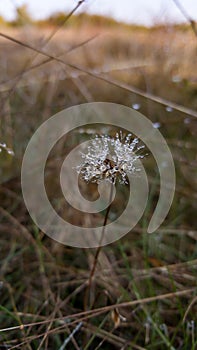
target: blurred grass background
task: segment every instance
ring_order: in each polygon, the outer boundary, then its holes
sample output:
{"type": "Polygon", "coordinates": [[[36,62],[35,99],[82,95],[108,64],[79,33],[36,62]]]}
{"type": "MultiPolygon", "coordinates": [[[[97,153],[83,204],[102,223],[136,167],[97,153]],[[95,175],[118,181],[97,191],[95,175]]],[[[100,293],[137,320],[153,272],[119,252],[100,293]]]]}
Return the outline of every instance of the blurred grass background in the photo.
{"type": "MultiPolygon", "coordinates": [[[[140,27],[118,23],[111,19],[83,14],[66,18],[65,14],[58,14],[45,21],[34,23],[26,12],[26,8],[21,8],[14,23],[6,23],[2,18],[0,32],[61,59],[68,65],[56,61],[0,36],[0,96],[1,116],[0,143],[5,143],[9,149],[14,151],[14,156],[7,151],[6,147],[0,147],[0,174],[1,178],[0,193],[0,232],[0,259],[1,263],[0,276],[0,349],[154,349],[197,350],[197,299],[196,295],[197,259],[197,222],[196,218],[197,200],[197,159],[196,152],[197,122],[196,118],[197,96],[197,81],[196,68],[197,40],[189,25],[161,25],[151,28],[140,27]],[[84,310],[84,297],[91,268],[94,262],[95,251],[62,246],[41,233],[29,216],[23,201],[20,182],[20,169],[24,150],[30,138],[41,123],[62,109],[82,103],[104,101],[122,104],[140,111],[152,121],[166,139],[173,155],[177,177],[176,192],[171,209],[163,225],[152,235],[147,234],[146,229],[158,198],[159,190],[159,178],[157,166],[150,155],[144,162],[149,178],[150,194],[146,212],[136,227],[122,239],[102,249],[100,253],[91,290],[92,314],[87,310],[81,315],[84,310]],[[126,306],[117,306],[124,302],[129,302],[126,306]],[[112,305],[111,311],[105,307],[112,305]],[[77,65],[81,70],[72,67],[77,65]]],[[[94,134],[106,132],[105,128],[93,129],[78,129],[57,147],[60,160],[78,143],[94,134]]],[[[52,157],[48,164],[46,179],[51,197],[55,197],[57,207],[61,200],[57,195],[58,181],[57,176],[58,162],[52,157]]],[[[114,204],[114,212],[118,214],[125,202],[125,192],[121,190],[114,204]]],[[[71,208],[66,207],[66,217],[78,224],[84,224],[80,213],[74,216],[71,208]]],[[[85,216],[86,224],[104,219],[101,213],[99,217],[85,216]]],[[[112,128],[108,133],[115,133],[112,128]]],[[[89,191],[96,191],[94,186],[89,191]]]]}

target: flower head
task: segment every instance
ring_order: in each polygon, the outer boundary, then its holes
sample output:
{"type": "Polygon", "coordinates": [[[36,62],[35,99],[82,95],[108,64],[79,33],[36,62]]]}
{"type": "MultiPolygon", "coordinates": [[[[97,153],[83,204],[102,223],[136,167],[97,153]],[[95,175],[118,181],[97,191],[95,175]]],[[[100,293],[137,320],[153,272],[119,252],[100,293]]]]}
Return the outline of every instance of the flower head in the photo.
{"type": "Polygon", "coordinates": [[[82,163],[77,167],[77,171],[86,182],[93,182],[99,184],[102,180],[107,180],[114,184],[118,179],[120,183],[127,184],[127,174],[132,174],[140,170],[140,168],[135,166],[136,160],[145,156],[143,155],[138,155],[135,153],[145,146],[138,146],[139,141],[138,138],[131,139],[132,135],[129,133],[123,141],[122,134],[117,133],[115,138],[107,136],[97,136],[91,140],[91,144],[88,148],[88,153],[82,153],[82,163]]]}

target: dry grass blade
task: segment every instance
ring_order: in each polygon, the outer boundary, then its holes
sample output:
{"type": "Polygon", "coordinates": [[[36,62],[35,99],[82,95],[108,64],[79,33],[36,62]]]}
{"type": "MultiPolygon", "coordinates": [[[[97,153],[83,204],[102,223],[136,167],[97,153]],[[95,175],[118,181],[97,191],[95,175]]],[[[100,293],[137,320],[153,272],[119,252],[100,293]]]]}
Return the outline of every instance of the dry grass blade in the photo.
{"type": "Polygon", "coordinates": [[[3,217],[7,218],[14,226],[19,228],[19,232],[24,236],[24,238],[34,245],[36,245],[36,243],[30,232],[14,217],[6,210],[1,207],[0,208],[0,213],[1,213],[3,217]]]}
{"type": "Polygon", "coordinates": [[[188,315],[190,311],[193,306],[197,301],[197,295],[196,298],[195,296],[189,305],[184,315],[183,320],[183,324],[185,322],[188,315]]]}
{"type": "MultiPolygon", "coordinates": [[[[80,0],[76,6],[70,12],[62,22],[59,26],[54,29],[45,41],[43,47],[42,45],[42,50],[50,41],[55,35],[63,26],[76,11],[84,2],[86,0],[80,0]]],[[[14,84],[11,88],[7,97],[4,102],[3,107],[6,102],[7,98],[14,92],[15,88],[19,82],[22,78],[24,74],[28,69],[28,68],[39,53],[39,52],[34,50],[36,53],[36,55],[26,62],[26,63],[22,71],[14,80],[14,84]]]]}
{"type": "MultiPolygon", "coordinates": [[[[88,323],[83,322],[85,323],[84,324],[82,328],[83,329],[87,332],[90,332],[97,335],[97,336],[103,340],[106,340],[111,344],[115,346],[120,346],[121,348],[125,346],[132,346],[133,349],[140,350],[146,350],[146,349],[142,347],[137,345],[133,342],[132,341],[128,341],[119,336],[116,335],[111,332],[109,332],[94,326],[88,323]]],[[[98,348],[99,350],[99,347],[98,348]]]]}
{"type": "MultiPolygon", "coordinates": [[[[81,312],[71,315],[69,315],[63,318],[54,318],[53,320],[49,320],[32,323],[20,325],[17,329],[23,330],[25,328],[50,323],[56,321],[64,322],[64,324],[48,331],[48,335],[53,334],[63,329],[68,326],[79,324],[79,322],[86,321],[91,318],[102,314],[120,307],[124,308],[125,307],[135,306],[137,305],[150,303],[156,301],[174,298],[175,297],[179,297],[184,296],[191,293],[195,291],[195,288],[190,288],[190,289],[174,292],[156,296],[128,302],[121,303],[100,308],[92,310],[81,312]],[[72,321],[69,320],[73,318],[77,318],[72,321]]],[[[23,345],[28,343],[32,340],[45,336],[45,332],[41,334],[28,337],[21,343],[14,346],[10,347],[10,349],[15,349],[19,348],[23,345]]],[[[0,332],[5,332],[13,330],[13,327],[9,327],[11,328],[0,329],[0,332]]]]}
{"type": "Polygon", "coordinates": [[[190,24],[193,31],[196,36],[197,36],[197,30],[195,21],[190,17],[184,8],[178,0],[173,0],[173,1],[177,7],[186,19],[190,24]]]}
{"type": "MultiPolygon", "coordinates": [[[[157,301],[163,301],[166,299],[171,299],[173,298],[185,296],[192,293],[197,289],[195,288],[192,288],[188,289],[164,294],[131,301],[127,302],[119,303],[91,310],[79,312],[71,315],[64,316],[62,320],[62,318],[54,318],[53,321],[64,321],[77,318],[76,320],[67,322],[66,324],[67,326],[75,324],[77,322],[83,321],[95,316],[100,315],[109,311],[111,311],[117,308],[133,307],[134,306],[139,305],[146,304],[157,301]]],[[[22,328],[25,328],[49,323],[52,321],[50,320],[44,320],[46,321],[42,321],[33,323],[24,324],[23,323],[22,328]]],[[[0,329],[0,332],[4,332],[11,331],[15,329],[21,329],[21,325],[20,326],[12,327],[0,329]]]]}
{"type": "Polygon", "coordinates": [[[74,7],[63,20],[58,27],[54,29],[47,39],[45,43],[45,46],[55,35],[65,24],[70,18],[77,10],[85,1],[86,0],[79,0],[75,7],[74,7]]]}
{"type": "Polygon", "coordinates": [[[197,112],[194,111],[188,108],[175,103],[169,101],[162,98],[140,90],[139,89],[112,79],[102,75],[98,74],[97,74],[93,71],[85,69],[81,66],[72,64],[61,59],[55,56],[45,52],[44,51],[30,45],[1,32],[0,31],[0,36],[1,36],[17,44],[30,49],[51,59],[61,63],[74,69],[78,70],[91,76],[99,79],[130,92],[135,93],[135,94],[149,99],[150,100],[166,106],[169,106],[175,110],[176,110],[194,117],[197,117],[197,112]]]}
{"type": "MultiPolygon", "coordinates": [[[[18,74],[12,79],[7,80],[3,81],[0,83],[1,89],[1,91],[5,91],[10,89],[10,84],[16,81],[17,79],[17,85],[18,83],[18,79],[27,74],[33,70],[37,68],[39,68],[45,64],[49,63],[50,62],[54,60],[51,58],[49,58],[37,64],[33,65],[28,68],[26,68],[23,72],[18,74]]],[[[98,34],[96,34],[87,39],[72,47],[64,52],[60,53],[57,57],[58,58],[71,52],[85,45],[93,40],[98,37],[98,34]]]]}

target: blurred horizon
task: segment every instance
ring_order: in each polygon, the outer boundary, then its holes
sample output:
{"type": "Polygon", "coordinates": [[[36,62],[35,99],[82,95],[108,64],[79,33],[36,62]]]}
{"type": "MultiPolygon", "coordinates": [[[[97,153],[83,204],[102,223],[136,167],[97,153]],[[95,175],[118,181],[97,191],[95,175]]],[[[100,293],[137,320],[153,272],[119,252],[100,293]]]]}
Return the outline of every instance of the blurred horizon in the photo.
{"type": "MultiPolygon", "coordinates": [[[[130,0],[113,0],[113,3],[105,0],[90,0],[83,3],[76,12],[76,14],[83,12],[109,17],[122,22],[141,25],[150,26],[160,23],[181,23],[188,22],[188,20],[176,5],[174,0],[151,0],[153,1],[139,0],[132,4],[130,0]]],[[[17,9],[25,4],[30,15],[34,20],[44,19],[56,13],[61,12],[69,13],[78,3],[78,1],[72,0],[67,1],[67,3],[63,0],[54,1],[50,3],[46,0],[41,1],[37,0],[4,0],[4,3],[0,2],[0,14],[5,20],[10,21],[15,19],[17,14],[17,9]]],[[[180,0],[179,3],[185,12],[188,18],[193,20],[197,20],[197,3],[192,0],[180,0]]]]}

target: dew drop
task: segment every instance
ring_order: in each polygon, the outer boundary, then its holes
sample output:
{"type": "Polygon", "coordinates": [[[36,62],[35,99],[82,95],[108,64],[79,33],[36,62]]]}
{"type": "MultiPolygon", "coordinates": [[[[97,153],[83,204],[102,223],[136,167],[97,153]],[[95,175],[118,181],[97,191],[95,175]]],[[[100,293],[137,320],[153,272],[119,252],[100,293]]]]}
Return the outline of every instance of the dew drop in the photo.
{"type": "Polygon", "coordinates": [[[134,103],[133,105],[132,103],[132,108],[136,110],[139,110],[141,106],[139,103],[134,103]]]}
{"type": "Polygon", "coordinates": [[[180,76],[176,75],[172,77],[172,82],[174,83],[178,83],[182,81],[180,80],[182,80],[180,76]]]}
{"type": "Polygon", "coordinates": [[[161,127],[161,123],[157,122],[154,122],[156,123],[153,123],[153,127],[157,129],[161,127]]]}
{"type": "Polygon", "coordinates": [[[0,143],[0,147],[4,148],[8,147],[6,145],[6,143],[0,143]]]}
{"type": "Polygon", "coordinates": [[[173,110],[173,108],[169,106],[165,106],[167,107],[165,108],[167,112],[172,112],[173,110]]]}
{"type": "Polygon", "coordinates": [[[14,156],[14,152],[10,149],[7,149],[7,153],[10,155],[14,156]]]}
{"type": "Polygon", "coordinates": [[[184,120],[184,124],[190,124],[191,120],[190,118],[185,118],[184,120]]]}

